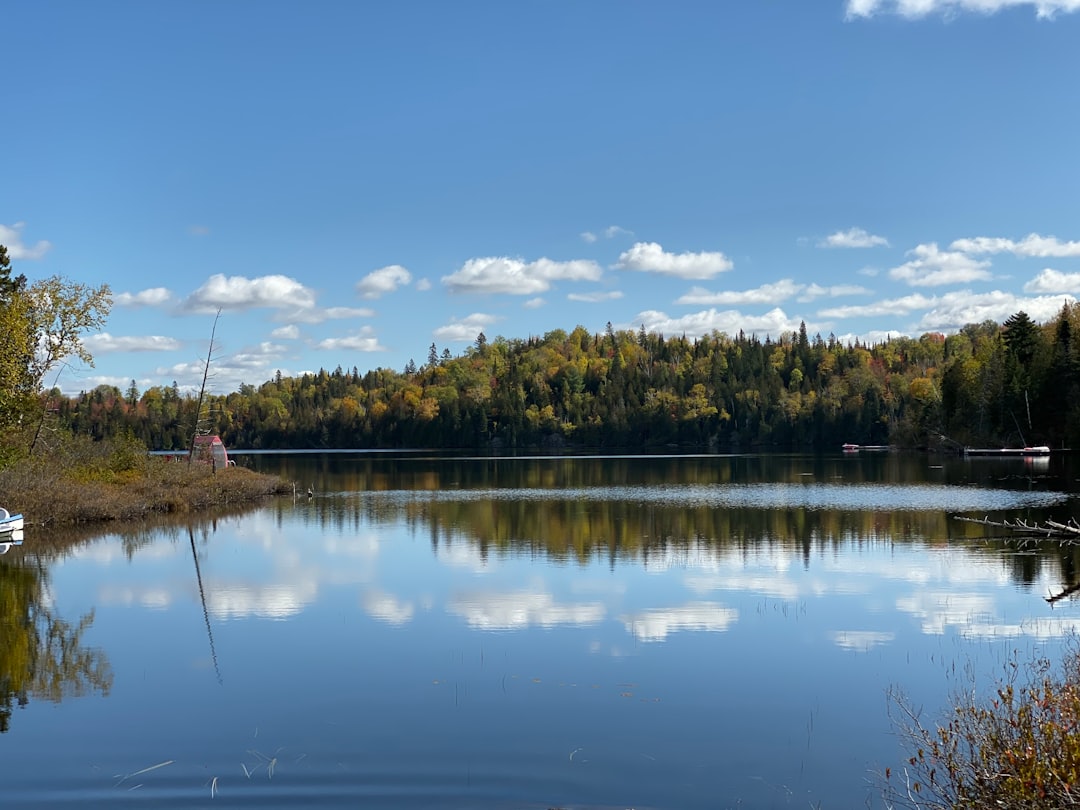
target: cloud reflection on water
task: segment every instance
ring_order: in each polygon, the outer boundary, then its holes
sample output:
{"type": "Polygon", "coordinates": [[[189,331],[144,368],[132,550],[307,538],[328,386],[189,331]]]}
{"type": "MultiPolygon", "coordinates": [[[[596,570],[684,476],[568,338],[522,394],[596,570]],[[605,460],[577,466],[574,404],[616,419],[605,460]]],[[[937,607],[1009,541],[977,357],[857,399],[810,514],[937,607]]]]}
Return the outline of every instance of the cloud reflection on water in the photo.
{"type": "Polygon", "coordinates": [[[518,590],[505,592],[473,592],[459,594],[451,597],[447,606],[449,612],[465,619],[470,626],[490,630],[511,630],[524,629],[532,626],[551,627],[558,625],[585,626],[595,624],[603,620],[606,614],[605,606],[598,602],[558,604],[553,594],[541,591],[518,590]]]}
{"type": "Polygon", "coordinates": [[[645,642],[664,641],[671,633],[685,631],[724,632],[739,619],[739,611],[714,602],[698,601],[677,607],[650,609],[619,617],[626,628],[636,639],[645,642]]]}

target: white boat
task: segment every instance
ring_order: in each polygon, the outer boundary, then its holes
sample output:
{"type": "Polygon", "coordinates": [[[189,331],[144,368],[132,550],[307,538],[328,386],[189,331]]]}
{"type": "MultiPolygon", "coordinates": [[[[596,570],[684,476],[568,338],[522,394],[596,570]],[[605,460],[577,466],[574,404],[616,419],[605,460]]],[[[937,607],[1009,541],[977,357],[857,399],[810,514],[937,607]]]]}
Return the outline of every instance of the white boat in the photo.
{"type": "Polygon", "coordinates": [[[24,519],[22,514],[12,514],[5,509],[0,508],[0,538],[17,531],[21,532],[24,527],[24,519]]]}
{"type": "Polygon", "coordinates": [[[24,534],[23,529],[19,529],[6,534],[0,535],[0,555],[6,554],[11,547],[22,545],[24,534]]]}

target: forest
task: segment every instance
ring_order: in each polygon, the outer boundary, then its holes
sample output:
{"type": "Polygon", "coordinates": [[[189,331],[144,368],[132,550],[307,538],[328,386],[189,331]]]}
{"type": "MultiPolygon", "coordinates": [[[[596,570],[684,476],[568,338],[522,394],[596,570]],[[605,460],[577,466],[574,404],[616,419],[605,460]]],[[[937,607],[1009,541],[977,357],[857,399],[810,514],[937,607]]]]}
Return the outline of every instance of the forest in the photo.
{"type": "Polygon", "coordinates": [[[487,338],[483,333],[458,356],[432,343],[422,366],[412,361],[400,372],[383,368],[362,372],[354,365],[290,377],[282,376],[223,395],[208,395],[201,405],[174,384],[139,391],[133,381],[127,392],[106,385],[70,398],[55,390],[48,394],[48,411],[76,433],[101,438],[130,434],[156,450],[187,449],[195,427],[220,434],[229,447],[250,449],[351,448],[641,448],[673,446],[714,450],[751,447],[830,448],[845,443],[938,449],[1046,444],[1055,448],[1075,446],[1080,435],[1080,339],[1080,307],[1065,305],[1054,319],[1039,325],[1021,310],[1001,324],[991,321],[968,325],[955,334],[928,333],[916,338],[899,337],[871,346],[808,334],[805,328],[772,338],[716,333],[696,339],[608,327],[604,333],[559,329],[525,339],[487,338]]]}

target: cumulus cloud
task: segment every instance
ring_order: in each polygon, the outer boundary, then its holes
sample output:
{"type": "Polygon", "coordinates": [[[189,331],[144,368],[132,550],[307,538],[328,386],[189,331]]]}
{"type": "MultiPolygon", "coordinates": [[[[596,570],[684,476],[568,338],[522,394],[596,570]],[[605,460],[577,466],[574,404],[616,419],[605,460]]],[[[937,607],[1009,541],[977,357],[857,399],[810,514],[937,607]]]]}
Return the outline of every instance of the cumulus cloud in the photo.
{"type": "Polygon", "coordinates": [[[430,290],[432,285],[430,281],[426,278],[422,278],[416,281],[415,288],[417,291],[424,292],[430,290]]]}
{"type": "Polygon", "coordinates": [[[230,365],[244,368],[261,369],[266,368],[270,361],[279,359],[287,351],[285,346],[267,341],[263,341],[253,347],[246,348],[230,356],[227,361],[230,365]]]}
{"type": "Polygon", "coordinates": [[[17,222],[10,226],[0,224],[0,244],[6,246],[10,260],[34,260],[42,258],[51,247],[51,243],[45,240],[41,240],[32,245],[25,245],[22,238],[22,232],[25,222],[17,222]]]}
{"type": "MultiPolygon", "coordinates": [[[[604,239],[612,239],[621,236],[633,237],[634,232],[618,225],[610,225],[601,232],[604,239]]],[[[587,243],[595,243],[600,238],[594,231],[585,231],[578,235],[581,239],[587,243]]]]}
{"type": "Polygon", "coordinates": [[[845,231],[839,231],[832,234],[819,241],[818,246],[825,248],[855,248],[888,247],[889,243],[887,239],[881,236],[871,234],[861,228],[855,227],[845,231]]]}
{"type": "Polygon", "coordinates": [[[823,309],[817,314],[824,318],[839,319],[859,317],[876,317],[890,315],[902,314],[932,306],[939,299],[919,294],[912,295],[880,301],[862,305],[853,305],[823,309]]]}
{"type": "Polygon", "coordinates": [[[571,301],[589,303],[596,303],[621,299],[624,294],[620,291],[607,291],[605,292],[581,293],[572,293],[567,295],[567,299],[571,301]]]}
{"type": "Polygon", "coordinates": [[[113,303],[119,306],[135,308],[149,306],[159,306],[171,300],[173,293],[165,287],[147,288],[137,293],[125,292],[114,295],[113,303]]]}
{"type": "Polygon", "coordinates": [[[306,324],[318,324],[330,320],[341,320],[355,318],[368,318],[374,316],[375,312],[369,308],[335,307],[320,308],[316,307],[288,310],[275,320],[293,321],[306,324]]]}
{"type": "MultiPolygon", "coordinates": [[[[711,309],[673,319],[661,311],[647,311],[639,313],[632,323],[645,326],[646,331],[671,335],[684,334],[692,338],[704,337],[715,331],[733,335],[740,331],[761,336],[797,331],[801,322],[789,318],[781,308],[775,308],[760,316],[746,315],[737,310],[718,311],[711,309]]],[[[807,328],[811,333],[820,330],[808,323],[807,328]]]]}
{"type": "Polygon", "coordinates": [[[316,344],[316,348],[324,350],[346,350],[362,352],[373,352],[386,350],[379,343],[370,327],[364,327],[356,334],[340,337],[323,339],[316,344]]]}
{"type": "MultiPolygon", "coordinates": [[[[247,347],[233,354],[224,355],[213,362],[209,387],[216,392],[237,390],[240,385],[251,382],[253,375],[267,372],[286,353],[286,347],[266,340],[256,345],[247,347]]],[[[183,390],[197,390],[201,382],[204,370],[204,360],[193,360],[164,367],[158,367],[155,371],[155,377],[176,380],[183,390]]]]}
{"type": "Polygon", "coordinates": [[[1065,303],[1076,304],[1076,299],[1069,295],[1026,297],[1000,291],[977,294],[967,290],[951,292],[936,299],[930,310],[923,315],[917,327],[921,331],[945,331],[956,330],[967,324],[991,320],[1001,323],[1021,309],[1037,321],[1046,321],[1055,317],[1065,303]]]}
{"type": "Polygon", "coordinates": [[[398,287],[411,283],[412,275],[406,268],[400,265],[389,265],[373,271],[356,283],[356,290],[365,299],[375,299],[381,296],[395,291],[398,287]]]}
{"type": "Polygon", "coordinates": [[[600,266],[591,260],[577,260],[559,262],[544,258],[527,263],[520,259],[504,257],[471,258],[456,272],[442,278],[442,282],[454,292],[489,293],[501,293],[521,295],[533,295],[549,290],[554,281],[596,281],[603,275],[600,266]]]}
{"type": "Polygon", "coordinates": [[[183,309],[193,312],[215,312],[219,309],[226,310],[241,310],[257,308],[292,309],[308,309],[315,307],[315,293],[294,279],[281,275],[269,275],[251,279],[241,276],[227,277],[223,274],[215,274],[185,300],[183,309]]]}
{"type": "Polygon", "coordinates": [[[524,302],[522,307],[529,309],[536,309],[545,305],[546,303],[545,299],[541,297],[535,297],[524,302]]]}
{"type": "Polygon", "coordinates": [[[634,244],[630,249],[622,253],[614,267],[620,269],[659,273],[694,280],[708,279],[733,268],[733,262],[722,252],[686,252],[678,254],[665,252],[660,244],[652,242],[640,242],[634,244]]]}
{"type": "Polygon", "coordinates": [[[497,316],[481,313],[473,313],[460,320],[454,320],[443,326],[436,328],[433,332],[434,337],[443,340],[462,342],[471,342],[475,340],[479,333],[501,319],[497,316]]]}
{"type": "Polygon", "coordinates": [[[1052,269],[1046,268],[1034,278],[1024,285],[1024,292],[1038,294],[1071,293],[1080,292],[1080,273],[1066,273],[1052,269]]]}
{"type": "Polygon", "coordinates": [[[713,292],[696,286],[676,300],[676,304],[701,305],[776,304],[791,298],[804,289],[805,285],[796,283],[791,279],[782,279],[780,281],[744,291],[729,291],[713,292]]]}
{"type": "Polygon", "coordinates": [[[948,284],[968,283],[972,281],[988,280],[992,277],[988,269],[990,261],[974,259],[962,251],[940,251],[936,243],[918,245],[907,253],[911,260],[888,271],[891,278],[905,282],[911,286],[940,286],[948,284]]]}
{"type": "Polygon", "coordinates": [[[1033,233],[1018,241],[1005,238],[987,237],[977,237],[956,240],[950,245],[950,249],[972,254],[992,254],[1008,252],[1020,257],[1057,258],[1080,257],[1080,241],[1062,241],[1052,236],[1046,237],[1033,233]]]}
{"type": "Polygon", "coordinates": [[[806,286],[797,299],[800,303],[810,302],[822,297],[836,297],[856,295],[870,295],[872,291],[859,285],[833,285],[825,287],[813,283],[806,286]]]}
{"type": "Polygon", "coordinates": [[[288,324],[274,329],[271,333],[271,337],[279,339],[288,339],[293,340],[298,338],[300,334],[299,328],[293,324],[288,324]]]}
{"type": "Polygon", "coordinates": [[[848,0],[846,8],[846,19],[851,20],[872,17],[879,14],[890,14],[909,19],[918,19],[933,15],[951,16],[965,12],[991,15],[1003,10],[1023,6],[1032,7],[1038,19],[1051,19],[1058,13],[1069,13],[1080,10],[1080,0],[848,0]]]}
{"type": "Polygon", "coordinates": [[[138,352],[173,351],[182,348],[182,342],[174,338],[156,335],[146,336],[114,336],[108,333],[90,335],[83,339],[83,343],[92,354],[103,354],[117,352],[138,352]]]}

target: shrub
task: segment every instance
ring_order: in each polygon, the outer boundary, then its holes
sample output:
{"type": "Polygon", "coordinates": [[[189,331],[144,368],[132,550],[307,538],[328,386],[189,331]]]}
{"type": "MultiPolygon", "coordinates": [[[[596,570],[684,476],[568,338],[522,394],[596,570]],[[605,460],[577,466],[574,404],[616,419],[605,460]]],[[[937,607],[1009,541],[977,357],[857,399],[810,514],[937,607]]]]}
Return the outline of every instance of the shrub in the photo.
{"type": "Polygon", "coordinates": [[[1055,810],[1080,806],[1080,651],[1074,639],[1068,646],[1061,665],[1056,671],[1044,657],[1024,666],[1010,660],[992,695],[980,699],[974,690],[956,694],[953,710],[943,722],[931,728],[922,725],[919,715],[901,695],[891,694],[892,706],[899,710],[896,724],[911,754],[902,768],[885,770],[886,807],[922,810],[979,810],[986,808],[1055,810]]]}

